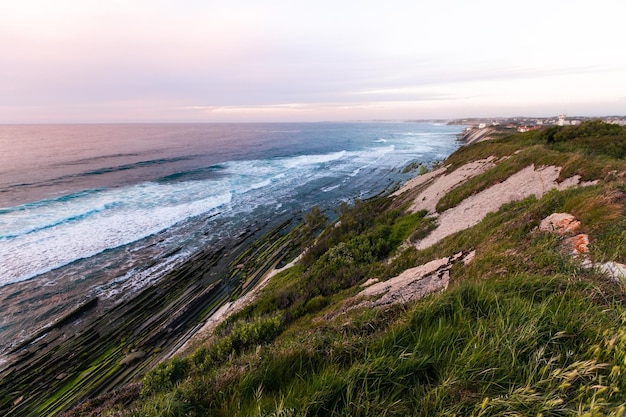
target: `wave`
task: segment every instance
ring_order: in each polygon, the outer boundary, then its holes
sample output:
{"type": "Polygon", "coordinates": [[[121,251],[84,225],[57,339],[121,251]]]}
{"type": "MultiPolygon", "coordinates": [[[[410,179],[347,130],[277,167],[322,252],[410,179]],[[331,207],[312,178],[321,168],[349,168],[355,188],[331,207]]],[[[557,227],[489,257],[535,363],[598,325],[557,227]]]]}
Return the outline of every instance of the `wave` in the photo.
{"type": "MultiPolygon", "coordinates": [[[[163,231],[201,215],[237,218],[260,207],[275,207],[286,203],[312,205],[316,202],[303,199],[316,199],[319,191],[328,192],[344,186],[348,193],[354,177],[372,175],[382,169],[391,170],[404,165],[413,156],[407,148],[398,149],[393,143],[387,146],[285,157],[251,160],[228,161],[205,167],[200,167],[161,177],[154,181],[128,186],[87,190],[52,199],[38,201],[0,211],[0,286],[13,282],[22,281],[82,259],[131,243],[163,231]]],[[[366,192],[362,187],[365,183],[358,179],[353,193],[366,192]]],[[[169,161],[180,158],[167,158],[150,162],[169,161]]],[[[140,164],[129,164],[126,169],[140,164]]]]}
{"type": "MultiPolygon", "coordinates": [[[[157,159],[137,162],[136,163],[126,164],[86,171],[78,174],[66,176],[70,178],[81,177],[85,177],[110,173],[130,170],[138,168],[154,166],[155,165],[169,164],[169,163],[185,161],[193,159],[193,156],[186,156],[182,157],[162,158],[157,159]]],[[[61,177],[57,179],[63,179],[67,177],[61,177]]]]}
{"type": "Polygon", "coordinates": [[[450,132],[414,132],[411,131],[407,132],[399,133],[399,135],[405,136],[426,137],[446,137],[450,136],[450,132]]]}
{"type": "Polygon", "coordinates": [[[94,189],[86,190],[52,199],[47,199],[29,203],[10,208],[0,209],[0,239],[11,239],[23,235],[33,233],[73,221],[79,221],[104,210],[111,209],[116,203],[112,201],[104,201],[99,196],[104,189],[94,189]],[[85,204],[73,204],[77,201],[89,202],[85,204]]]}
{"type": "MultiPolygon", "coordinates": [[[[34,213],[22,220],[22,228],[29,231],[25,233],[5,233],[13,238],[0,240],[0,259],[4,260],[0,268],[0,285],[28,279],[40,274],[68,264],[78,259],[90,257],[109,249],[127,244],[162,231],[188,218],[213,211],[228,204],[233,196],[228,192],[199,194],[203,191],[194,186],[185,192],[179,188],[159,185],[155,183],[103,191],[100,197],[113,201],[101,209],[91,209],[92,200],[88,199],[74,201],[71,207],[63,207],[53,204],[48,207],[49,212],[58,213],[59,220],[52,224],[36,226],[38,215],[34,213]],[[79,215],[69,215],[63,218],[62,213],[72,211],[83,212],[79,215]],[[196,196],[193,200],[189,200],[188,194],[196,196]],[[24,227],[27,222],[31,223],[30,227],[24,227]],[[188,196],[180,196],[182,192],[188,196]]],[[[13,220],[3,217],[3,223],[13,220]]]]}
{"type": "Polygon", "coordinates": [[[103,160],[110,159],[128,157],[136,157],[141,155],[137,153],[116,153],[118,154],[113,154],[97,156],[88,158],[84,158],[72,161],[61,163],[63,164],[54,164],[54,166],[80,165],[87,164],[103,160]]]}
{"type": "Polygon", "coordinates": [[[0,215],[12,213],[22,211],[27,211],[33,209],[41,207],[46,207],[56,202],[64,202],[85,197],[86,196],[96,194],[103,190],[101,189],[91,189],[89,190],[84,190],[77,192],[58,197],[31,202],[17,206],[8,208],[4,208],[0,209],[0,215]]]}
{"type": "MultiPolygon", "coordinates": [[[[145,168],[156,167],[162,165],[174,164],[178,162],[193,161],[198,155],[189,155],[185,156],[166,158],[161,158],[136,162],[134,163],[117,165],[95,169],[54,177],[40,181],[15,183],[3,185],[3,189],[0,189],[0,193],[14,193],[18,190],[31,189],[44,189],[50,187],[57,188],[66,186],[80,180],[88,180],[97,177],[145,168]]],[[[62,164],[62,166],[77,165],[83,164],[75,161],[62,164]]],[[[71,198],[71,196],[64,196],[59,198],[71,198]]],[[[53,166],[60,166],[58,163],[53,166]]],[[[97,156],[94,160],[98,160],[97,156]]]]}
{"type": "Polygon", "coordinates": [[[17,237],[33,233],[41,232],[41,231],[59,226],[63,224],[67,224],[84,220],[105,210],[109,210],[117,205],[116,203],[112,203],[100,208],[91,209],[83,213],[60,218],[60,219],[47,224],[43,223],[39,226],[35,226],[25,230],[22,230],[16,233],[4,235],[0,235],[0,240],[5,239],[7,240],[17,238],[17,237]]]}
{"type": "Polygon", "coordinates": [[[205,168],[203,167],[186,171],[183,171],[172,174],[158,178],[155,182],[161,183],[176,182],[196,180],[203,180],[211,178],[217,177],[222,174],[225,169],[226,169],[224,165],[217,164],[205,168]]]}
{"type": "Polygon", "coordinates": [[[298,168],[307,167],[313,165],[319,165],[339,160],[347,155],[347,151],[343,150],[341,151],[332,153],[324,154],[303,155],[299,156],[277,159],[281,161],[285,168],[298,168]]]}

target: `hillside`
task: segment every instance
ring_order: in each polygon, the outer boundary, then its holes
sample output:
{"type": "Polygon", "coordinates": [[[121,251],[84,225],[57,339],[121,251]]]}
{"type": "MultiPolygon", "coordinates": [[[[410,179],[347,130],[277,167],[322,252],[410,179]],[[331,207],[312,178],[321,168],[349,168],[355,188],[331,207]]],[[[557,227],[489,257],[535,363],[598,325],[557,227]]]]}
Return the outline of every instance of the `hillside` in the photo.
{"type": "Polygon", "coordinates": [[[226,306],[221,320],[209,323],[178,355],[156,366],[142,381],[78,406],[65,416],[278,416],[587,415],[622,415],[626,406],[626,310],[624,265],[626,258],[626,128],[592,121],[576,126],[523,133],[464,146],[438,166],[408,182],[390,195],[339,207],[332,221],[317,209],[307,215],[303,224],[279,239],[274,235],[263,238],[239,267],[252,276],[279,252],[297,262],[259,283],[252,296],[226,306]]]}

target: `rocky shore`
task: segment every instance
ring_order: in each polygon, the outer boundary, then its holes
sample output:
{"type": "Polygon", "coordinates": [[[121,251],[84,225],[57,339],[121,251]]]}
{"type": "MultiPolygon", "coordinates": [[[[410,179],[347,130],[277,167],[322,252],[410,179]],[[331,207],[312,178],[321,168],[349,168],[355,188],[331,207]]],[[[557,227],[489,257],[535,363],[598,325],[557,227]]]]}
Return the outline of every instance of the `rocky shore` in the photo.
{"type": "Polygon", "coordinates": [[[217,248],[211,248],[199,254],[136,296],[108,310],[99,309],[97,298],[91,299],[13,348],[9,355],[9,361],[0,373],[0,414],[8,416],[49,416],[56,415],[81,401],[112,391],[121,386],[137,380],[148,370],[180,349],[203,325],[206,320],[232,300],[254,288],[257,281],[287,257],[295,255],[288,233],[296,223],[294,219],[288,218],[261,225],[235,240],[217,248]]]}

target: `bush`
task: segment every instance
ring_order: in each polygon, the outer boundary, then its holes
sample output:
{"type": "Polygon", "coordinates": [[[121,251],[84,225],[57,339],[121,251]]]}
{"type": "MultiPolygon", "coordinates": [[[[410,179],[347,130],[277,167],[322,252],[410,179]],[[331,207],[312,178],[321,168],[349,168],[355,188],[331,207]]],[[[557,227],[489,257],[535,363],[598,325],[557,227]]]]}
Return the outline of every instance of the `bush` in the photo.
{"type": "Polygon", "coordinates": [[[171,390],[181,381],[187,376],[190,368],[190,364],[188,359],[182,359],[175,357],[168,361],[159,363],[156,367],[147,374],[143,381],[142,395],[145,396],[154,395],[154,394],[171,390]]]}
{"type": "Polygon", "coordinates": [[[560,128],[554,127],[549,128],[543,131],[541,135],[548,145],[554,149],[563,152],[581,151],[588,155],[604,155],[616,159],[621,159],[626,157],[626,127],[605,123],[599,120],[595,120],[585,122],[578,126],[572,126],[560,128]]]}
{"type": "Polygon", "coordinates": [[[267,318],[258,317],[251,321],[247,321],[241,320],[233,324],[231,329],[227,336],[220,338],[218,342],[212,346],[211,350],[213,358],[216,362],[224,360],[233,353],[237,354],[249,347],[272,341],[282,330],[283,325],[280,315],[277,315],[267,318]]]}

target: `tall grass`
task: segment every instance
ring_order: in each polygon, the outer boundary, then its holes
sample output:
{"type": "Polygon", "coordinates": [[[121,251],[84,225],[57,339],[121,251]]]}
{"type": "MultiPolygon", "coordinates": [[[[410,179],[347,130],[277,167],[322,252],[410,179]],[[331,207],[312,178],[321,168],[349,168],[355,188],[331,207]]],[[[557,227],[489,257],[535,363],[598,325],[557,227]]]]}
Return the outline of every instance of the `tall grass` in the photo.
{"type": "Polygon", "coordinates": [[[146,400],[136,415],[149,415],[156,407],[163,412],[165,404],[173,410],[184,410],[185,415],[303,415],[388,416],[453,414],[464,415],[537,415],[569,415],[584,410],[606,415],[623,405],[626,342],[617,294],[605,293],[602,302],[590,303],[588,295],[598,290],[591,279],[574,279],[564,276],[550,278],[519,274],[494,281],[468,280],[447,292],[413,305],[403,315],[381,313],[377,320],[369,311],[359,312],[298,334],[291,334],[241,360],[231,360],[203,384],[213,389],[198,396],[193,387],[200,375],[192,375],[172,393],[146,400]],[[363,314],[378,329],[374,331],[343,325],[346,319],[357,323],[363,314]],[[235,380],[221,380],[227,374],[236,374],[235,380]]]}

